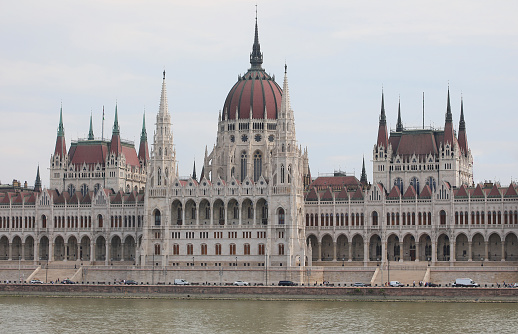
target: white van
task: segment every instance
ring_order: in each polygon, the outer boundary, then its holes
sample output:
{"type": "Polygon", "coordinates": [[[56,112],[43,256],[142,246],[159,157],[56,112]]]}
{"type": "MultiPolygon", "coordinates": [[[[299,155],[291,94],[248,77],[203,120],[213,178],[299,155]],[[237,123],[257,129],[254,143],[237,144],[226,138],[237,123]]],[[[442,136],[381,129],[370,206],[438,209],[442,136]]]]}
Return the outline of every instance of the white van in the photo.
{"type": "Polygon", "coordinates": [[[472,279],[468,278],[457,278],[453,284],[451,285],[454,287],[479,287],[479,284],[474,282],[472,279]]]}
{"type": "Polygon", "coordinates": [[[405,286],[398,281],[390,281],[389,284],[389,286],[394,287],[402,287],[405,286]]]}
{"type": "Polygon", "coordinates": [[[174,281],[174,285],[189,285],[189,282],[184,279],[175,279],[174,281]]]}

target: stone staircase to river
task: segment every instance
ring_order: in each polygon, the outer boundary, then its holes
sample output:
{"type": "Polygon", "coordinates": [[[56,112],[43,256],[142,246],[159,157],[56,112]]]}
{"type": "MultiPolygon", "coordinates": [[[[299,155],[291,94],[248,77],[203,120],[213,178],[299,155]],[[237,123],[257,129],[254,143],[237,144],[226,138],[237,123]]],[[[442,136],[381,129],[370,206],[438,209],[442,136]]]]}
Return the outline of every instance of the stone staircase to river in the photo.
{"type": "Polygon", "coordinates": [[[371,282],[371,286],[381,286],[385,283],[392,281],[398,281],[405,285],[412,286],[414,281],[418,285],[419,281],[425,282],[430,280],[430,271],[426,265],[420,266],[407,266],[395,264],[390,264],[389,268],[385,265],[382,269],[378,267],[372,277],[371,282]]]}
{"type": "Polygon", "coordinates": [[[47,268],[47,264],[45,264],[35,270],[26,280],[29,281],[34,279],[38,279],[44,282],[54,282],[61,281],[68,278],[76,282],[78,274],[80,280],[80,276],[81,268],[76,264],[70,264],[66,265],[49,263],[47,268]]]}

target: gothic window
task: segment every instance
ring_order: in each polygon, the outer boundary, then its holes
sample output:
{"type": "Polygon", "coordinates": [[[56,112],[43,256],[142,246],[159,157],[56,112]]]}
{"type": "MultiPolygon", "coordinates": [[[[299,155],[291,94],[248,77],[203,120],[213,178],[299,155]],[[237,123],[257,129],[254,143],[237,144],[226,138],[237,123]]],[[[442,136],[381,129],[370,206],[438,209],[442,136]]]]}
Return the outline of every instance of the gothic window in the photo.
{"type": "Polygon", "coordinates": [[[285,151],[285,147],[283,143],[281,147],[281,152],[284,152],[285,151]]]}
{"type": "Polygon", "coordinates": [[[372,224],[373,226],[377,226],[378,224],[378,213],[375,211],[373,211],[372,214],[372,224]]]}
{"type": "Polygon", "coordinates": [[[163,155],[162,154],[162,149],[160,146],[159,151],[159,156],[163,155]]]}
{"type": "Polygon", "coordinates": [[[160,255],[160,246],[159,244],[155,244],[154,246],[155,252],[154,251],[155,255],[160,255]]]}
{"type": "Polygon", "coordinates": [[[279,225],[283,225],[285,222],[285,212],[283,208],[279,208],[278,215],[278,223],[279,225]]]}
{"type": "Polygon", "coordinates": [[[158,184],[160,187],[161,183],[161,176],[162,178],[161,174],[161,170],[159,167],[157,172],[158,176],[157,174],[158,178],[157,176],[158,180],[158,184]]]}
{"type": "Polygon", "coordinates": [[[427,177],[426,183],[430,188],[433,191],[431,192],[435,191],[436,187],[436,182],[434,178],[433,177],[429,177],[428,179],[427,177]]]}
{"type": "Polygon", "coordinates": [[[281,178],[280,182],[282,185],[285,181],[285,170],[284,165],[281,165],[281,178]]]}
{"type": "Polygon", "coordinates": [[[161,224],[161,215],[159,210],[155,210],[154,216],[155,220],[155,224],[156,226],[160,226],[161,224]]]}
{"type": "Polygon", "coordinates": [[[418,196],[420,193],[419,184],[419,180],[415,177],[413,177],[410,182],[410,186],[411,184],[414,188],[418,196]]]}
{"type": "Polygon", "coordinates": [[[242,181],[246,178],[247,174],[247,156],[245,151],[243,151],[241,155],[241,181],[242,181]]]}
{"type": "Polygon", "coordinates": [[[404,183],[402,179],[402,178],[397,177],[394,181],[394,185],[398,187],[401,193],[402,192],[404,191],[404,183]]]}
{"type": "Polygon", "coordinates": [[[284,255],[284,244],[279,244],[278,247],[278,251],[279,255],[284,255]]]}
{"type": "MultiPolygon", "coordinates": [[[[440,225],[446,225],[446,212],[443,210],[441,210],[440,213],[440,225]]],[[[479,213],[477,211],[477,217],[479,213]]]]}
{"type": "Polygon", "coordinates": [[[72,184],[70,184],[67,189],[68,193],[72,196],[75,192],[75,186],[72,184]]]}
{"type": "Polygon", "coordinates": [[[88,186],[86,184],[82,184],[81,187],[81,192],[82,196],[86,196],[86,195],[88,192],[88,186]]]}
{"type": "Polygon", "coordinates": [[[291,175],[292,169],[290,164],[288,167],[288,176],[287,174],[288,183],[291,183],[291,175]]]}
{"type": "Polygon", "coordinates": [[[256,151],[254,155],[254,181],[258,181],[262,173],[262,156],[261,152],[257,151],[256,151]]]}

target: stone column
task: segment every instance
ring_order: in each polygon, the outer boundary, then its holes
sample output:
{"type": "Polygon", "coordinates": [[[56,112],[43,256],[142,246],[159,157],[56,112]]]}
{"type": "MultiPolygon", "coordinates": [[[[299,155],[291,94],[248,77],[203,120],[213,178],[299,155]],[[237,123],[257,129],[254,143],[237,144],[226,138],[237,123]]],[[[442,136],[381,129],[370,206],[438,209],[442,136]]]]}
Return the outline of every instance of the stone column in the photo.
{"type": "Polygon", "coordinates": [[[369,242],[365,242],[364,245],[364,258],[363,260],[365,264],[370,260],[369,252],[370,250],[370,244],[369,242]]]}
{"type": "Polygon", "coordinates": [[[336,261],[337,257],[336,252],[337,254],[337,243],[335,242],[333,242],[333,261],[336,261]]]}
{"type": "Polygon", "coordinates": [[[68,250],[69,251],[68,247],[68,243],[65,243],[64,246],[64,260],[65,262],[68,261],[68,252],[69,254],[68,250]]]}
{"type": "Polygon", "coordinates": [[[432,241],[431,245],[432,247],[432,252],[431,257],[432,263],[436,263],[437,261],[437,245],[435,241],[432,241]]]}
{"type": "Polygon", "coordinates": [[[322,246],[321,242],[318,242],[317,245],[318,257],[317,257],[319,262],[320,261],[322,260],[322,254],[321,252],[322,246]]]}
{"type": "Polygon", "coordinates": [[[214,210],[213,203],[209,203],[210,223],[211,227],[213,224],[213,217],[214,215],[213,208],[214,210]]]}
{"type": "Polygon", "coordinates": [[[186,210],[185,205],[184,203],[182,206],[182,218],[181,216],[182,221],[182,225],[186,225],[186,221],[185,219],[186,213],[185,215],[186,210]]]}
{"type": "Polygon", "coordinates": [[[121,242],[121,261],[124,261],[125,259],[125,243],[123,242],[121,242]]]}
{"type": "Polygon", "coordinates": [[[352,243],[350,240],[348,243],[348,261],[352,261],[352,243]]]}
{"type": "Polygon", "coordinates": [[[111,257],[109,250],[109,243],[107,239],[105,239],[105,265],[109,265],[110,255],[111,257]]]}
{"type": "Polygon", "coordinates": [[[382,240],[382,263],[385,263],[387,260],[387,242],[382,240]]]}
{"type": "Polygon", "coordinates": [[[24,260],[25,260],[25,243],[22,243],[21,246],[21,259],[24,260]]]}
{"type": "Polygon", "coordinates": [[[487,240],[485,243],[484,241],[485,247],[485,256],[484,261],[489,261],[488,256],[489,258],[489,243],[487,240]]]}
{"type": "Polygon", "coordinates": [[[450,266],[453,266],[455,261],[456,261],[456,244],[454,239],[452,237],[450,240],[450,258],[449,263],[450,261],[450,266]]]}
{"type": "Polygon", "coordinates": [[[13,245],[11,242],[8,246],[8,260],[12,260],[12,258],[13,248],[12,250],[13,245]]]}
{"type": "Polygon", "coordinates": [[[472,260],[472,243],[470,240],[468,243],[468,262],[471,262],[472,260]]]}
{"type": "Polygon", "coordinates": [[[505,239],[501,244],[501,261],[505,261],[505,239]]]}
{"type": "Polygon", "coordinates": [[[90,261],[92,264],[94,260],[95,262],[95,245],[93,240],[91,240],[90,243],[90,261]]]}
{"type": "Polygon", "coordinates": [[[195,212],[196,218],[196,225],[200,225],[199,219],[199,215],[200,209],[201,209],[199,204],[196,204],[195,212]]]}
{"type": "Polygon", "coordinates": [[[242,208],[241,204],[238,203],[238,216],[239,221],[238,223],[240,227],[242,224],[242,208]]]}
{"type": "Polygon", "coordinates": [[[49,242],[49,261],[53,261],[55,260],[54,251],[55,243],[53,242],[49,242]]]}
{"type": "Polygon", "coordinates": [[[420,244],[419,242],[415,242],[415,262],[419,262],[420,260],[420,244]]]}
{"type": "Polygon", "coordinates": [[[404,252],[404,246],[403,242],[399,242],[399,262],[403,262],[404,252]]]}
{"type": "Polygon", "coordinates": [[[34,264],[40,263],[39,262],[40,258],[39,253],[39,249],[40,245],[36,238],[34,241],[34,256],[33,261],[34,259],[34,264]]]}

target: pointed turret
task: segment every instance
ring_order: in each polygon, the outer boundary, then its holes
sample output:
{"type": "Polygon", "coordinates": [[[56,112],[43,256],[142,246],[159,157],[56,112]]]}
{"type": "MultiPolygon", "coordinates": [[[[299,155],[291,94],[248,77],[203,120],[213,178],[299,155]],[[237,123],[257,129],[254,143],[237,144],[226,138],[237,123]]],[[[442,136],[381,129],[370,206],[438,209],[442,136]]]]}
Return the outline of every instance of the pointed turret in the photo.
{"type": "Polygon", "coordinates": [[[365,161],[363,156],[362,172],[361,173],[360,183],[364,186],[366,186],[368,183],[366,171],[365,166],[365,161]]]}
{"type": "Polygon", "coordinates": [[[194,159],[193,170],[192,175],[192,179],[197,180],[196,173],[196,168],[195,161],[194,159]]]}
{"type": "Polygon", "coordinates": [[[58,127],[57,136],[54,155],[60,156],[61,158],[65,157],[67,152],[66,149],[65,135],[64,130],[62,112],[62,106],[60,109],[60,119],[58,127]]]}
{"type": "Polygon", "coordinates": [[[396,132],[402,132],[403,130],[403,126],[401,118],[400,100],[399,98],[398,105],[398,118],[396,126],[396,132]]]}
{"type": "Polygon", "coordinates": [[[381,112],[379,122],[379,126],[377,144],[378,147],[383,146],[386,150],[388,147],[388,135],[386,121],[386,117],[384,105],[384,94],[382,89],[382,91],[381,112]]]}
{"type": "Polygon", "coordinates": [[[251,70],[252,69],[262,69],[263,58],[263,54],[260,51],[260,46],[258,34],[257,13],[256,14],[255,31],[255,35],[254,40],[253,49],[250,55],[251,70]]]}
{"type": "Polygon", "coordinates": [[[34,187],[34,191],[37,192],[41,192],[42,188],[41,180],[40,177],[39,166],[38,164],[37,173],[37,174],[34,187]]]}
{"type": "Polygon", "coordinates": [[[140,144],[138,156],[139,161],[142,161],[144,165],[146,164],[149,158],[148,144],[147,141],[147,133],[145,125],[145,113],[143,116],[143,121],[142,130],[140,138],[140,144]]]}
{"type": "Polygon", "coordinates": [[[118,116],[117,105],[116,103],[115,112],[114,124],[113,126],[112,137],[110,147],[110,152],[115,154],[117,157],[121,152],[122,154],[122,149],[120,137],[120,131],[118,121],[118,116]]]}
{"type": "Polygon", "coordinates": [[[453,140],[454,136],[453,129],[453,119],[451,111],[449,86],[448,85],[447,104],[447,109],[445,118],[444,139],[444,144],[445,144],[449,143],[451,148],[453,145],[453,140]]]}
{"type": "Polygon", "coordinates": [[[94,140],[93,126],[92,121],[92,115],[91,113],[90,121],[90,125],[88,137],[88,140],[94,140]]]}
{"type": "Polygon", "coordinates": [[[468,146],[466,130],[464,117],[463,108],[463,100],[461,96],[461,110],[459,126],[458,140],[461,151],[464,155],[467,155],[468,151],[468,146]]]}

